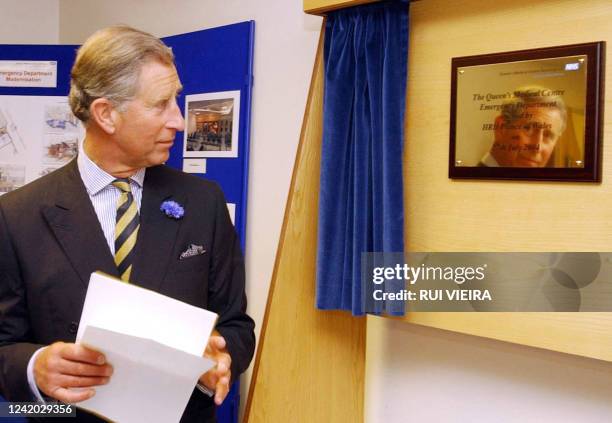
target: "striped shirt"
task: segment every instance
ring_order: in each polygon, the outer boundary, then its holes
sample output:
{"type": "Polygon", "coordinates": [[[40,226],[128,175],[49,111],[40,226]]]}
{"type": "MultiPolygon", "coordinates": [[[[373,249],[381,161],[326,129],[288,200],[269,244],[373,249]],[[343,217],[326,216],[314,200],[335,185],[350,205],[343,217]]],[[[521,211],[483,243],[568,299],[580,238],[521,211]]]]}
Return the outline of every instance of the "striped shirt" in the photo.
{"type": "MultiPolygon", "coordinates": [[[[101,226],[106,240],[113,257],[115,253],[115,247],[114,242],[115,236],[116,214],[116,206],[121,193],[120,189],[113,186],[112,183],[116,178],[103,170],[99,167],[87,156],[81,147],[77,159],[78,169],[101,226]]],[[[141,205],[143,186],[145,176],[146,168],[142,168],[130,177],[130,187],[139,212],[141,205]]]]}

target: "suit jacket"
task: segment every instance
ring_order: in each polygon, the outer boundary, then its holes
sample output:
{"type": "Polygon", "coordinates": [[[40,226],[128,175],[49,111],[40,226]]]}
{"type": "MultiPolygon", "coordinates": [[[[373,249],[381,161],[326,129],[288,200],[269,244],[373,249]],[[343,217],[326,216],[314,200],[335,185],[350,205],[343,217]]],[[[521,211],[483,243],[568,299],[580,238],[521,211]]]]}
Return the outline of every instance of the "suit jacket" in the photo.
{"type": "MultiPolygon", "coordinates": [[[[99,270],[118,277],[118,273],[98,220],[79,173],[77,164],[74,160],[66,166],[17,190],[0,197],[0,391],[9,401],[32,401],[26,373],[29,358],[40,347],[57,341],[74,342],[90,275],[94,271],[99,270]]],[[[231,369],[233,379],[248,367],[254,351],[254,323],[246,313],[246,299],[244,289],[244,263],[238,238],[229,217],[224,197],[217,184],[162,166],[147,168],[143,189],[139,230],[131,279],[141,286],[219,314],[217,329],[225,338],[232,361],[231,369]],[[185,216],[178,220],[167,217],[160,210],[161,203],[169,199],[175,200],[185,208],[185,216]],[[191,244],[201,245],[207,251],[203,254],[179,260],[179,256],[191,244]]],[[[213,401],[195,389],[181,421],[205,421],[215,413],[213,401]]],[[[81,421],[100,421],[89,415],[80,413],[81,421]]]]}

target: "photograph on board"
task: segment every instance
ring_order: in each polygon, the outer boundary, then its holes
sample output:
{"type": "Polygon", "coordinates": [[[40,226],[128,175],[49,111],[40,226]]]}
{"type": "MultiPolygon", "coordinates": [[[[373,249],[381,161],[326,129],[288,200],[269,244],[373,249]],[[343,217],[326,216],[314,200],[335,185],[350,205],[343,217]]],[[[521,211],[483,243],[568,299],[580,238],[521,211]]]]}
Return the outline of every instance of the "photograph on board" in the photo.
{"type": "Polygon", "coordinates": [[[81,129],[81,123],[72,112],[68,104],[66,103],[60,103],[58,104],[50,104],[45,106],[45,128],[46,132],[60,133],[69,132],[79,132],[81,129]]]}
{"type": "Polygon", "coordinates": [[[79,135],[76,133],[67,133],[65,134],[45,134],[45,137],[42,148],[42,164],[64,164],[76,157],[78,151],[79,135]]]}
{"type": "Polygon", "coordinates": [[[238,158],[238,129],[240,110],[240,91],[226,91],[224,92],[204,93],[191,95],[187,95],[185,107],[186,113],[186,128],[184,134],[183,157],[238,158]]]}

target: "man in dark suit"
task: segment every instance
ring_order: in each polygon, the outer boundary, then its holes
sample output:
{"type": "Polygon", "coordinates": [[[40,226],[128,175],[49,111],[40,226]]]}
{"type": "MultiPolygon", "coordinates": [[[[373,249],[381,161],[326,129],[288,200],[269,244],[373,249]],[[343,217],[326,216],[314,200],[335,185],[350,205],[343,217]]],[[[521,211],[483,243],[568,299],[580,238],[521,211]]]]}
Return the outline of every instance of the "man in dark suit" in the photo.
{"type": "MultiPolygon", "coordinates": [[[[246,299],[244,291],[244,264],[238,239],[230,220],[223,195],[216,184],[164,167],[177,131],[184,131],[184,122],[175,99],[181,88],[170,49],[150,34],[121,26],[101,30],[88,39],[80,49],[72,72],[70,102],[73,112],[86,126],[86,137],[78,158],[59,170],[0,198],[0,391],[9,401],[30,401],[46,397],[76,404],[95,395],[95,387],[112,381],[112,367],[102,354],[74,343],[90,274],[98,270],[219,314],[217,325],[204,354],[217,361],[217,367],[200,377],[199,390],[195,388],[181,422],[214,421],[214,403],[202,391],[213,390],[216,405],[223,401],[233,380],[248,367],[254,351],[254,323],[246,313],[246,299]]],[[[77,421],[100,421],[91,415],[79,412],[77,421]]]]}

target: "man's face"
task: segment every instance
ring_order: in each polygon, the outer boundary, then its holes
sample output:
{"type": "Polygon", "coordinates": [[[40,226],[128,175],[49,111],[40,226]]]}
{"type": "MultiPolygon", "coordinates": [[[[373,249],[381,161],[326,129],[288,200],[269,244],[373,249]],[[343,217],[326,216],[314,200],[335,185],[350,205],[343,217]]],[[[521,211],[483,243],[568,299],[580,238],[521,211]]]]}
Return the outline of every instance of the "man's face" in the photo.
{"type": "Polygon", "coordinates": [[[544,167],[548,162],[562,131],[563,124],[560,112],[557,108],[541,107],[527,107],[522,117],[511,123],[506,123],[503,118],[499,117],[496,123],[504,126],[495,130],[495,142],[491,149],[491,153],[501,167],[544,167]]]}
{"type": "Polygon", "coordinates": [[[176,132],[184,130],[184,121],[175,98],[182,89],[175,67],[155,61],[149,61],[142,66],[139,79],[139,86],[135,98],[127,103],[125,111],[120,113],[116,125],[115,139],[121,161],[127,166],[133,168],[148,167],[164,163],[169,158],[169,151],[172,146],[176,132]]]}

